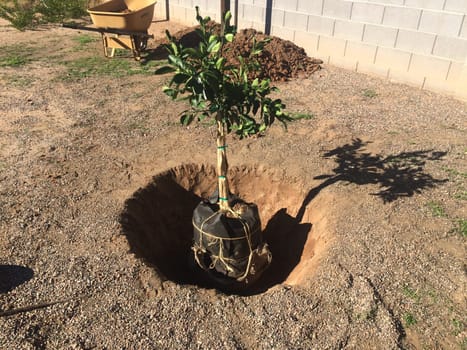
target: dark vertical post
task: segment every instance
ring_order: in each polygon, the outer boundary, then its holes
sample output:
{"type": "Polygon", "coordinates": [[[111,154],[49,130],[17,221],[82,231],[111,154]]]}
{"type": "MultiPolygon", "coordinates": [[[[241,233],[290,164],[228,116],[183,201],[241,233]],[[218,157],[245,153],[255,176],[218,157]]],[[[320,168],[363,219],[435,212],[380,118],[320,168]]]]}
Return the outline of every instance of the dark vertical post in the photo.
{"type": "Polygon", "coordinates": [[[230,11],[230,0],[221,0],[221,14],[223,15],[226,11],[230,11]]]}
{"type": "MultiPolygon", "coordinates": [[[[226,11],[230,11],[230,0],[220,0],[221,2],[220,6],[221,18],[221,27],[224,28],[224,16],[226,12],[226,11]]],[[[228,23],[227,24],[228,26],[228,23]]]]}
{"type": "Polygon", "coordinates": [[[170,20],[169,2],[169,0],[165,0],[165,5],[166,19],[167,21],[170,20]]]}
{"type": "Polygon", "coordinates": [[[234,25],[237,29],[238,27],[238,0],[235,0],[234,3],[234,22],[235,20],[234,25]]]}
{"type": "Polygon", "coordinates": [[[272,18],[272,0],[266,0],[266,9],[265,28],[265,33],[266,35],[270,35],[271,34],[272,18]]]}

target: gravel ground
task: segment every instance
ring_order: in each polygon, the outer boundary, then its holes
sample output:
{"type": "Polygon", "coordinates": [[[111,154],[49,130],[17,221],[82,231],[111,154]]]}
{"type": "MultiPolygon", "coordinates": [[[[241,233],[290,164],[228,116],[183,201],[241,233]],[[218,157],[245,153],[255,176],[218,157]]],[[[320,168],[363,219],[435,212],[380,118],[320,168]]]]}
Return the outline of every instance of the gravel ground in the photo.
{"type": "MultiPolygon", "coordinates": [[[[171,103],[160,91],[168,77],[143,74],[120,76],[105,71],[73,76],[72,63],[84,57],[100,57],[100,42],[83,40],[83,33],[53,27],[37,31],[18,32],[0,22],[0,38],[4,50],[0,54],[0,327],[0,349],[427,349],[466,349],[466,278],[467,104],[452,98],[329,66],[310,76],[277,84],[290,111],[309,113],[314,117],[295,122],[286,133],[280,126],[271,128],[265,137],[243,140],[229,139],[229,164],[246,167],[248,182],[270,176],[270,188],[267,182],[250,189],[249,194],[263,203],[263,224],[283,207],[291,217],[299,217],[306,230],[305,242],[292,234],[282,236],[283,248],[272,252],[280,265],[282,250],[292,249],[297,260],[288,273],[266,289],[243,297],[164,278],[156,267],[135,252],[120,221],[128,199],[156,184],[153,176],[182,164],[209,164],[215,161],[213,126],[202,124],[185,128],[177,125],[178,115],[184,106],[171,103]],[[17,66],[7,63],[18,54],[24,54],[28,62],[17,66]]],[[[178,30],[177,24],[161,22],[151,29],[157,34],[167,27],[178,30]]],[[[129,58],[119,57],[111,62],[130,62],[129,58]]],[[[242,178],[233,179],[243,188],[242,178]]]]}

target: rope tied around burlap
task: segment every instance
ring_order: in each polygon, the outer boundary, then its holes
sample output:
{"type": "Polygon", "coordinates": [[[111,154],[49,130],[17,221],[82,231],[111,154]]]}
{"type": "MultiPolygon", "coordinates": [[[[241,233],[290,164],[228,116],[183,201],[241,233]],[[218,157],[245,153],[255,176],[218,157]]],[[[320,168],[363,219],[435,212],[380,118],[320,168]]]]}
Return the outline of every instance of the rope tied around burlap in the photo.
{"type": "Polygon", "coordinates": [[[224,241],[233,241],[246,240],[249,248],[248,261],[244,273],[236,280],[240,282],[246,279],[250,271],[254,251],[251,240],[251,235],[257,232],[258,230],[251,232],[249,225],[237,212],[228,208],[228,212],[242,224],[244,235],[243,237],[220,237],[217,235],[204,230],[204,226],[210,222],[220,211],[225,212],[225,210],[218,210],[204,220],[199,228],[193,220],[193,226],[200,233],[199,238],[199,242],[195,242],[192,248],[195,254],[194,255],[195,259],[199,266],[204,268],[204,264],[199,259],[198,252],[207,253],[209,252],[203,248],[203,235],[209,238],[213,241],[207,246],[214,245],[216,241],[219,242],[219,252],[217,255],[210,252],[211,263],[208,268],[213,270],[219,261],[227,271],[232,272],[236,271],[232,267],[232,263],[241,261],[246,259],[246,257],[236,258],[238,259],[224,256],[224,241]]]}

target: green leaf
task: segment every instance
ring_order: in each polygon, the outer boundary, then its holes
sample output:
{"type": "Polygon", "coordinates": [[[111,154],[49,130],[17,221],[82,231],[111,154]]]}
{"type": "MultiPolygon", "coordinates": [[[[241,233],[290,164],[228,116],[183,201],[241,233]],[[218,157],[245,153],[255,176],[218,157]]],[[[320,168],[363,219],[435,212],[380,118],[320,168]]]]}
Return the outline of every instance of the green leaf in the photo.
{"type": "Polygon", "coordinates": [[[226,35],[224,36],[226,41],[228,42],[232,42],[234,38],[234,34],[230,33],[226,33],[228,34],[224,34],[226,35]]]}
{"type": "Polygon", "coordinates": [[[224,16],[224,22],[227,23],[232,17],[232,15],[230,11],[226,11],[225,15],[224,16]]]}
{"type": "Polygon", "coordinates": [[[225,61],[225,58],[224,57],[220,57],[216,62],[216,64],[215,64],[217,69],[220,70],[222,70],[223,65],[225,61]]]}
{"type": "Polygon", "coordinates": [[[220,50],[221,44],[221,42],[218,42],[217,40],[212,42],[211,43],[206,50],[210,53],[216,53],[220,50]]]}
{"type": "Polygon", "coordinates": [[[181,51],[181,55],[183,56],[187,56],[198,57],[198,51],[196,49],[192,48],[185,48],[181,51]]]}
{"type": "Polygon", "coordinates": [[[190,78],[191,80],[191,76],[187,74],[182,73],[178,73],[173,76],[171,83],[174,83],[178,85],[184,83],[186,83],[190,78]]]}
{"type": "Polygon", "coordinates": [[[213,34],[211,35],[210,36],[208,42],[209,43],[210,43],[214,42],[217,38],[217,36],[213,34]]]}
{"type": "Polygon", "coordinates": [[[194,115],[192,114],[183,114],[180,119],[180,123],[185,126],[188,126],[194,119],[194,115]]]}
{"type": "Polygon", "coordinates": [[[164,87],[163,90],[163,91],[165,94],[173,99],[175,99],[177,95],[177,91],[174,89],[168,87],[164,87]]]}
{"type": "Polygon", "coordinates": [[[205,55],[208,51],[205,43],[201,42],[199,45],[199,50],[202,55],[205,55]]]}
{"type": "Polygon", "coordinates": [[[171,42],[170,45],[171,51],[174,55],[178,55],[179,53],[178,46],[173,42],[171,42]]]}
{"type": "Polygon", "coordinates": [[[179,66],[181,62],[180,58],[176,56],[170,54],[168,57],[169,63],[170,63],[176,66],[179,66]]]}

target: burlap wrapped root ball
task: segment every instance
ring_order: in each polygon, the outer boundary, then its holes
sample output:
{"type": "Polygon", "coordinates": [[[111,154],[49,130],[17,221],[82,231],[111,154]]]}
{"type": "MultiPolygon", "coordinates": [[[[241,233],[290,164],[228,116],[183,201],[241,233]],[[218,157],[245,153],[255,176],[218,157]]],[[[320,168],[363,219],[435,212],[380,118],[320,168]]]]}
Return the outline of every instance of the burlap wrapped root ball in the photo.
{"type": "Polygon", "coordinates": [[[222,287],[236,289],[249,287],[258,279],[271,263],[272,256],[267,244],[262,240],[261,223],[256,204],[247,203],[234,196],[230,196],[229,201],[231,209],[226,211],[218,209],[217,198],[203,201],[194,209],[193,218],[194,236],[192,250],[196,265],[204,271],[210,280],[222,287]]]}

